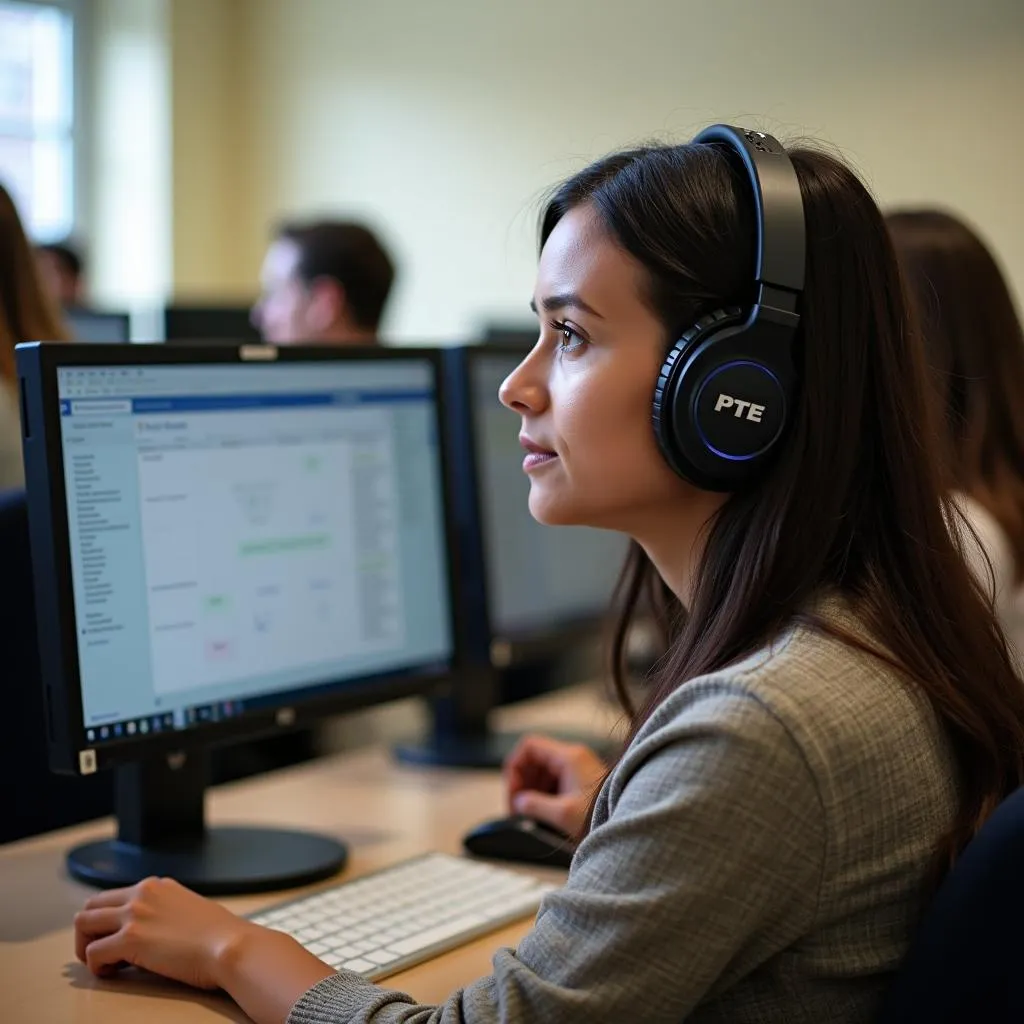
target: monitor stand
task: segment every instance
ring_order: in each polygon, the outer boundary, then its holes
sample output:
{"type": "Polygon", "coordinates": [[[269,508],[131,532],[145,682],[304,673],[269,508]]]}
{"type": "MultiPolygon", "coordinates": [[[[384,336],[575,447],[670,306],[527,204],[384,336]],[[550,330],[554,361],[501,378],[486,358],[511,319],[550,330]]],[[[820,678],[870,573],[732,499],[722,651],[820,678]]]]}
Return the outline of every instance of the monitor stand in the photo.
{"type": "MultiPolygon", "coordinates": [[[[488,724],[489,712],[499,701],[501,679],[491,669],[466,667],[451,693],[433,699],[430,705],[431,733],[423,739],[395,745],[394,755],[398,761],[408,765],[482,769],[500,769],[504,761],[522,737],[522,733],[494,731],[488,724]]],[[[580,731],[540,730],[546,735],[569,742],[586,744],[609,763],[617,754],[620,746],[608,736],[580,731]]]]}
{"type": "Polygon", "coordinates": [[[115,808],[118,824],[118,838],[92,842],[73,848],[67,855],[68,872],[77,880],[102,888],[129,886],[148,876],[168,876],[197,892],[207,895],[230,895],[283,889],[309,884],[329,877],[343,868],[348,854],[344,844],[330,837],[298,831],[235,826],[207,827],[204,815],[204,794],[207,776],[205,752],[193,751],[126,765],[116,768],[115,808]]]}

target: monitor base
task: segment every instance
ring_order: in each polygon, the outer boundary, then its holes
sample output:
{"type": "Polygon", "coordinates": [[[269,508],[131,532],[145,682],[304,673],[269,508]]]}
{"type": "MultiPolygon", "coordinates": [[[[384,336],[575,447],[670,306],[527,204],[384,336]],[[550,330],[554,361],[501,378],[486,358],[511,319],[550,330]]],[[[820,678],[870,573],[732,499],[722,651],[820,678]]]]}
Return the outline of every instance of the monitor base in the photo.
{"type": "Polygon", "coordinates": [[[68,872],[77,880],[100,888],[128,887],[149,876],[167,876],[201,894],[215,896],[263,892],[306,885],[332,876],[344,867],[347,857],[346,847],[335,839],[311,833],[264,828],[223,827],[208,829],[201,837],[169,840],[155,846],[143,846],[116,839],[88,843],[74,848],[67,855],[68,872]]]}
{"type": "MultiPolygon", "coordinates": [[[[399,744],[392,751],[400,763],[416,766],[492,769],[499,769],[524,734],[500,732],[484,732],[479,734],[453,735],[433,735],[419,742],[399,744]]],[[[596,734],[578,733],[560,730],[543,730],[543,734],[562,741],[585,744],[608,762],[618,754],[618,745],[608,738],[596,734]]]]}

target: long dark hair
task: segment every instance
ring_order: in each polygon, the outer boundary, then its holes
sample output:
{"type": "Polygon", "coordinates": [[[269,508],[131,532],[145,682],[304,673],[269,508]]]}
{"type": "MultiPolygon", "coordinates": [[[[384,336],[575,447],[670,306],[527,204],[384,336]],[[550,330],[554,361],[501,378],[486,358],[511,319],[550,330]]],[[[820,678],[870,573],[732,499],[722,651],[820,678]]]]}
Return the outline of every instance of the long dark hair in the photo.
{"type": "Polygon", "coordinates": [[[36,340],[68,340],[68,335],[56,307],[46,292],[40,277],[33,252],[10,194],[0,184],[0,380],[15,380],[14,347],[21,342],[36,340]]]}
{"type": "Polygon", "coordinates": [[[1013,551],[1017,580],[1024,579],[1024,386],[1024,334],[1007,285],[995,258],[977,234],[960,219],[936,209],[895,212],[886,218],[911,300],[922,327],[939,403],[939,414],[945,424],[945,453],[953,487],[976,498],[1002,526],[1013,551]]]}
{"type": "MultiPolygon", "coordinates": [[[[940,463],[932,449],[933,429],[922,347],[903,298],[896,259],[881,213],[858,177],[834,157],[804,149],[791,150],[803,197],[807,228],[807,272],[797,350],[802,386],[789,436],[776,462],[757,484],[731,496],[709,526],[688,614],[654,577],[654,568],[635,544],[619,587],[619,617],[613,661],[617,688],[629,707],[623,672],[625,636],[639,605],[654,603],[669,642],[644,705],[632,712],[632,736],[666,697],[688,680],[728,665],[755,651],[802,617],[816,595],[831,588],[848,596],[878,649],[817,619],[813,624],[881,657],[921,689],[946,729],[958,761],[961,799],[958,813],[937,854],[946,867],[1003,797],[1024,782],[1024,689],[1015,676],[1005,641],[949,530],[940,463]]],[[[647,270],[647,300],[664,325],[666,347],[696,318],[719,307],[751,301],[754,233],[749,185],[718,146],[692,145],[641,148],[606,157],[560,186],[541,217],[541,244],[568,209],[590,203],[613,239],[647,270]]]]}

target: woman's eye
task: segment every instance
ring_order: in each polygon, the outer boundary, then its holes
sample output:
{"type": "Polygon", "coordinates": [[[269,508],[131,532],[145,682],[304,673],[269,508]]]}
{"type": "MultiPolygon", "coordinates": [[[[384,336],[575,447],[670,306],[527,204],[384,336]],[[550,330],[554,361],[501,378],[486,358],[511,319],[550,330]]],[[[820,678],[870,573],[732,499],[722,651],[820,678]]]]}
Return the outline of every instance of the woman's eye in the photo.
{"type": "Polygon", "coordinates": [[[552,325],[560,336],[558,342],[559,348],[562,353],[575,353],[587,344],[586,340],[579,335],[570,325],[563,323],[556,323],[552,325]]]}

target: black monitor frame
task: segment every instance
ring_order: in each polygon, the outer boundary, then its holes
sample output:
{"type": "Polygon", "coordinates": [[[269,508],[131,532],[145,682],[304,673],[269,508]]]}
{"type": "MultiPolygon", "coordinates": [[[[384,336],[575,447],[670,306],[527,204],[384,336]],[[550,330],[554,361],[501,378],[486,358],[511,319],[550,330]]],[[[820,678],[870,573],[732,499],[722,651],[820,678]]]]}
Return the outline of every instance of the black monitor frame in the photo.
{"type": "MultiPolygon", "coordinates": [[[[40,662],[52,770],[86,775],[105,768],[117,768],[117,811],[120,843],[148,850],[168,841],[208,839],[202,813],[206,750],[212,745],[294,729],[326,715],[415,695],[431,695],[448,690],[463,661],[457,618],[460,602],[454,565],[457,538],[453,513],[449,454],[443,441],[446,392],[440,353],[429,348],[220,346],[216,347],[34,344],[17,346],[30,536],[35,582],[40,662]],[[416,666],[351,683],[214,722],[113,740],[95,746],[87,742],[83,713],[57,380],[58,368],[83,366],[234,365],[419,359],[432,367],[436,387],[435,424],[440,465],[450,616],[451,657],[442,665],[416,666]]],[[[187,877],[194,888],[213,893],[248,891],[311,880],[338,869],[338,846],[334,841],[331,871],[297,871],[272,877],[264,865],[244,879],[233,873],[239,842],[220,852],[219,877],[187,877]]],[[[92,874],[70,860],[75,876],[100,885],[126,884],[140,869],[134,861],[116,875],[92,874]]],[[[148,861],[145,873],[183,874],[192,869],[166,870],[166,864],[148,861]]],[[[263,833],[266,848],[280,854],[280,833],[263,833]]],[[[246,850],[253,840],[249,835],[239,843],[246,850]]]]}
{"type": "Polygon", "coordinates": [[[213,304],[174,302],[165,307],[162,312],[163,339],[175,345],[186,345],[192,342],[201,343],[256,344],[261,342],[260,332],[252,323],[250,317],[251,306],[241,305],[213,304]],[[195,320],[202,322],[204,317],[217,322],[211,330],[195,330],[195,320]],[[182,331],[180,325],[182,320],[191,325],[188,330],[182,331]]]}

